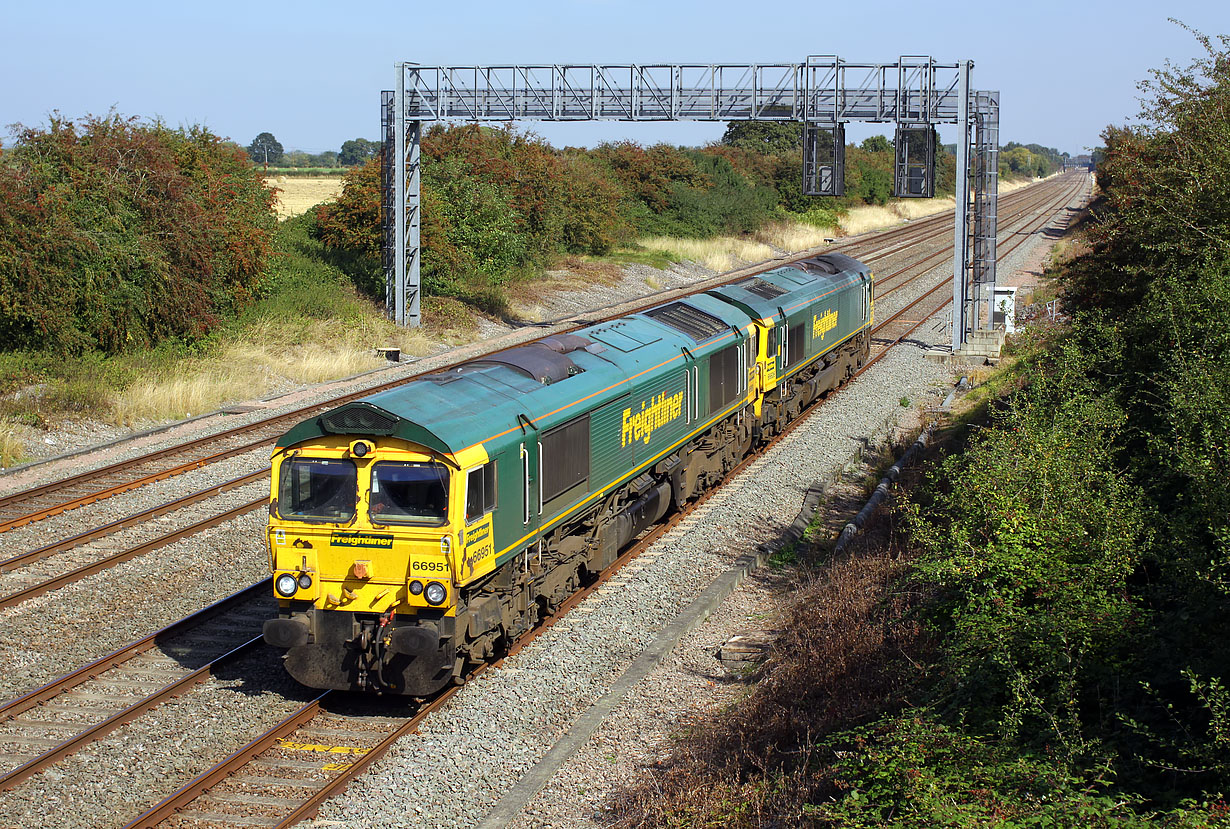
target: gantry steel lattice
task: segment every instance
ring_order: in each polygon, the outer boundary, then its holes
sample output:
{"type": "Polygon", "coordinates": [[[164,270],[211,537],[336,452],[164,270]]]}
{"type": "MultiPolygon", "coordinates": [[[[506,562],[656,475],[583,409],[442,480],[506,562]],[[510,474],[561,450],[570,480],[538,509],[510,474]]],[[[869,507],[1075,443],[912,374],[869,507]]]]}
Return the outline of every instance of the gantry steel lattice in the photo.
{"type": "MultiPolygon", "coordinates": [[[[735,64],[422,66],[411,63],[397,64],[397,91],[383,92],[381,102],[385,166],[383,178],[384,261],[389,312],[398,325],[418,326],[420,318],[420,135],[424,121],[447,120],[482,122],[523,120],[718,121],[747,120],[798,121],[810,137],[824,131],[839,137],[846,122],[893,122],[903,128],[928,128],[936,124],[957,124],[957,192],[967,194],[964,207],[954,212],[954,351],[981,322],[983,305],[988,326],[995,275],[998,125],[999,93],[970,90],[971,61],[942,64],[929,57],[902,57],[894,63],[849,63],[835,56],[811,56],[801,63],[735,64]],[[969,216],[973,206],[974,256],[970,261],[969,216]],[[973,200],[969,199],[971,158],[975,159],[973,200]]],[[[809,169],[821,192],[831,192],[835,186],[813,159],[809,169]]]]}

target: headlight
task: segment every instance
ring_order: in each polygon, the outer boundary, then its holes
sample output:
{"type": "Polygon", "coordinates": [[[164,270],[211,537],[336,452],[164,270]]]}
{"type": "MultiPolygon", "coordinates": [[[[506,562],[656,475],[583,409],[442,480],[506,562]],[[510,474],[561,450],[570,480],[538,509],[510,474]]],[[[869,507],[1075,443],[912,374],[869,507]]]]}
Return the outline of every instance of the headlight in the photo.
{"type": "Polygon", "coordinates": [[[425,598],[431,605],[439,605],[443,603],[447,596],[447,591],[443,584],[434,581],[427,584],[424,591],[425,598]]]}
{"type": "Polygon", "coordinates": [[[307,573],[305,572],[300,574],[298,581],[299,588],[305,590],[309,589],[312,585],[312,577],[307,573]]]}
{"type": "Polygon", "coordinates": [[[417,596],[422,594],[424,590],[424,586],[422,582],[418,580],[412,580],[409,585],[409,592],[413,595],[417,596]]]}
{"type": "Polygon", "coordinates": [[[285,573],[275,579],[275,589],[278,594],[284,597],[291,597],[298,591],[298,582],[296,578],[293,574],[285,573]]]}

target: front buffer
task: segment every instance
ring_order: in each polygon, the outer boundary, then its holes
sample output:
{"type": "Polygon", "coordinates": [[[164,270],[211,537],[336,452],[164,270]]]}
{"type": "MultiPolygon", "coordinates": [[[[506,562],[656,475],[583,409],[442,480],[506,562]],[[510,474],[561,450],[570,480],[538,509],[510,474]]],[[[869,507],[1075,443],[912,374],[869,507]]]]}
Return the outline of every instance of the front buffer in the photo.
{"type": "Polygon", "coordinates": [[[285,669],[299,682],[312,688],[373,692],[425,697],[445,687],[453,679],[456,660],[453,618],[419,619],[406,624],[388,614],[312,610],[305,613],[293,613],[265,622],[264,637],[272,646],[288,648],[284,661],[285,669]]]}

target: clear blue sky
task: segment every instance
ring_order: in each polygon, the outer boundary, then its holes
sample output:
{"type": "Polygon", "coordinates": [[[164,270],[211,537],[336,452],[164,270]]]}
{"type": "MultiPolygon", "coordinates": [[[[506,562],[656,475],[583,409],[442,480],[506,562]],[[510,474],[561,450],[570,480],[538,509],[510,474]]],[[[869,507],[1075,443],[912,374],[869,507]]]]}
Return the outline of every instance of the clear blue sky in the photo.
{"type": "MultiPolygon", "coordinates": [[[[271,131],[287,149],[335,150],[350,137],[379,137],[379,90],[393,87],[399,60],[423,64],[556,63],[797,62],[812,54],[833,54],[857,62],[893,61],[900,55],[931,55],[941,62],[974,59],[973,85],[1002,93],[1001,140],[1048,145],[1076,154],[1095,144],[1107,123],[1122,124],[1138,112],[1136,83],[1167,59],[1183,65],[1201,52],[1193,37],[1166,19],[1172,16],[1209,35],[1230,32],[1230,9],[1225,0],[1120,0],[962,3],[847,0],[840,2],[658,2],[599,0],[564,2],[346,2],[243,3],[227,0],[186,4],[172,2],[14,1],[0,16],[6,31],[0,57],[0,124],[43,125],[53,110],[70,117],[116,111],[177,125],[204,124],[217,133],[248,145],[258,132],[271,131]]],[[[698,144],[721,137],[721,124],[639,125],[609,122],[580,125],[526,124],[556,144],[590,145],[612,138],[698,144]]],[[[885,128],[850,128],[853,141],[885,128]]]]}

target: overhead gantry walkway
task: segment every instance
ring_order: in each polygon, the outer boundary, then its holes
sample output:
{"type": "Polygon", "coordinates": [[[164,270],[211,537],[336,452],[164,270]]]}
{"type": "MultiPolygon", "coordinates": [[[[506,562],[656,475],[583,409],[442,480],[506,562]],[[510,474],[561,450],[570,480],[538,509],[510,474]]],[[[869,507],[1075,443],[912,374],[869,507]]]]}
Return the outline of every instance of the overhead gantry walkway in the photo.
{"type": "Polygon", "coordinates": [[[420,320],[420,141],[423,122],[446,120],[471,122],[550,121],[799,121],[804,137],[803,192],[812,195],[841,195],[844,187],[844,124],[851,122],[896,124],[895,194],[901,197],[929,197],[934,194],[935,125],[957,125],[957,194],[967,193],[964,208],[954,211],[954,351],[989,314],[995,279],[995,261],[999,93],[970,89],[971,61],[942,64],[929,57],[903,57],[892,63],[851,63],[834,56],[812,56],[800,63],[748,64],[671,64],[424,66],[408,62],[397,65],[397,90],[382,93],[384,262],[388,308],[398,325],[417,326],[420,320]]]}

